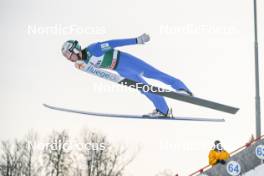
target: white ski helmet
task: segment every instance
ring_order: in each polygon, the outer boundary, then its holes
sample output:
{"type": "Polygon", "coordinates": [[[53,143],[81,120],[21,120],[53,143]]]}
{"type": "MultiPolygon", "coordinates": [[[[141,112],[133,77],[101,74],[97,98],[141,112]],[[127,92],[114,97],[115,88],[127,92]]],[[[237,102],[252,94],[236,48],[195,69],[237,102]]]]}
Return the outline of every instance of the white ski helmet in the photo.
{"type": "Polygon", "coordinates": [[[221,142],[218,140],[217,140],[213,143],[215,144],[214,148],[219,151],[222,151],[223,149],[221,142]]]}
{"type": "Polygon", "coordinates": [[[70,40],[66,41],[63,45],[61,50],[63,55],[69,60],[72,61],[74,60],[71,60],[71,57],[73,53],[75,54],[79,54],[81,51],[81,47],[78,41],[76,40],[70,40]]]}

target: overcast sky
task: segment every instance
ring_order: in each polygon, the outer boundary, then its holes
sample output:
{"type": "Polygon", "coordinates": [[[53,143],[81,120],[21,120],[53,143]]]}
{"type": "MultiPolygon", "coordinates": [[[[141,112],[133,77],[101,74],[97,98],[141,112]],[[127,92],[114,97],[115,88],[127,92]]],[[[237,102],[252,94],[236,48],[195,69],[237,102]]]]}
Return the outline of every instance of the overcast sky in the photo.
{"type": "MultiPolygon", "coordinates": [[[[44,1],[30,0],[17,1],[9,0],[1,0],[0,5],[0,46],[1,50],[0,79],[1,86],[0,97],[0,139],[12,139],[16,137],[22,137],[29,129],[34,129],[44,136],[53,130],[68,129],[73,135],[77,136],[82,128],[89,128],[100,131],[108,136],[109,140],[117,144],[122,143],[127,145],[132,152],[140,145],[141,150],[134,162],[128,168],[127,175],[140,175],[151,176],[165,169],[169,169],[182,175],[186,175],[207,164],[207,156],[215,139],[221,140],[224,146],[228,151],[232,151],[244,144],[255,133],[254,106],[255,101],[254,82],[254,65],[253,0],[187,0],[183,1],[177,0],[155,1],[129,0],[63,1],[48,0],[44,1]],[[93,42],[119,38],[136,37],[145,32],[151,35],[151,41],[145,45],[138,45],[119,48],[139,57],[159,69],[184,81],[196,96],[239,107],[240,111],[235,116],[168,99],[169,106],[172,107],[176,116],[226,118],[226,123],[214,123],[171,121],[108,119],[52,111],[43,107],[43,103],[84,110],[100,112],[135,114],[147,113],[153,110],[152,104],[138,92],[124,91],[104,92],[96,90],[97,86],[108,88],[121,86],[89,75],[74,68],[73,64],[64,59],[60,51],[62,43],[69,39],[78,39],[83,47],[93,42]]],[[[259,0],[259,32],[260,68],[262,107],[263,111],[263,59],[264,25],[263,14],[264,2],[259,0]]],[[[149,81],[155,85],[166,87],[166,85],[157,82],[149,81]]]]}

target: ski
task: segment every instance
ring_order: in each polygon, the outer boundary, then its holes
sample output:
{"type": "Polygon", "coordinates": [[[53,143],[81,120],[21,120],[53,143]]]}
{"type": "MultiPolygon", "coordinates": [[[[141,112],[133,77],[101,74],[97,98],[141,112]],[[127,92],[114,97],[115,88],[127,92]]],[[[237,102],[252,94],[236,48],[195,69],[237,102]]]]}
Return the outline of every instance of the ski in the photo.
{"type": "Polygon", "coordinates": [[[128,79],[125,78],[117,74],[101,69],[99,69],[93,66],[88,64],[85,68],[81,69],[87,73],[94,75],[113,82],[133,88],[143,91],[148,91],[154,94],[160,95],[166,97],[171,98],[175,100],[181,101],[208,108],[232,114],[236,114],[239,109],[239,108],[234,107],[226,105],[212,101],[192,96],[185,95],[177,92],[164,89],[150,85],[148,85],[141,83],[128,79]]]}
{"type": "Polygon", "coordinates": [[[119,118],[138,119],[143,119],[158,120],[162,120],[181,121],[195,121],[214,122],[222,122],[226,121],[224,119],[216,118],[206,118],[182,117],[164,117],[162,116],[158,117],[154,117],[139,115],[118,114],[105,113],[93,112],[84,111],[71,109],[59,107],[53,106],[47,104],[43,104],[44,107],[55,110],[60,111],[74,113],[86,115],[93,116],[107,117],[114,118],[119,118]]]}
{"type": "Polygon", "coordinates": [[[168,90],[150,85],[144,85],[146,84],[136,82],[132,80],[127,79],[124,79],[118,83],[124,85],[134,88],[135,87],[136,88],[143,91],[147,90],[152,93],[160,95],[164,97],[172,98],[172,99],[181,101],[208,108],[223,112],[232,114],[236,114],[239,109],[239,108],[234,107],[226,105],[208,100],[196,97],[183,94],[168,90]]]}

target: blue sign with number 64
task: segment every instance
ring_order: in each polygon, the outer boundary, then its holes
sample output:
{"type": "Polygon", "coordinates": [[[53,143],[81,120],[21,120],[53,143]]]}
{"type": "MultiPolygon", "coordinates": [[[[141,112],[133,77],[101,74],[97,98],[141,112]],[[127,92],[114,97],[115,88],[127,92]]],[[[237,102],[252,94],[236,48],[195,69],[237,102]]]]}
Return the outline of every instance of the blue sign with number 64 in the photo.
{"type": "Polygon", "coordinates": [[[228,162],[228,163],[226,168],[228,173],[229,174],[233,176],[238,176],[241,172],[241,167],[239,163],[235,161],[232,161],[228,162]]]}

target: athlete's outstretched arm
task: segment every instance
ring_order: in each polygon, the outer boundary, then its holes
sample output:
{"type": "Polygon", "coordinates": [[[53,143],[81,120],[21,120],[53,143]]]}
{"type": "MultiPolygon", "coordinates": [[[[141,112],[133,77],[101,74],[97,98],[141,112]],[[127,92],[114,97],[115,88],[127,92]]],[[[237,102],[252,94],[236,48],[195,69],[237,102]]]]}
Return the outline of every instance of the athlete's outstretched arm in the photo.
{"type": "Polygon", "coordinates": [[[109,48],[114,49],[112,48],[120,47],[128,45],[133,45],[137,44],[137,38],[130,38],[128,39],[117,39],[101,42],[100,42],[102,49],[107,48],[105,49],[109,48]]]}
{"type": "Polygon", "coordinates": [[[90,45],[89,47],[88,45],[88,49],[90,53],[96,56],[100,56],[101,55],[105,52],[109,50],[113,49],[117,47],[120,47],[128,45],[143,44],[149,41],[150,39],[149,35],[145,34],[142,34],[142,35],[136,38],[122,39],[111,40],[102,42],[98,42],[90,45]]]}
{"type": "Polygon", "coordinates": [[[122,39],[111,40],[103,42],[101,42],[101,45],[108,47],[113,48],[129,45],[139,44],[143,44],[149,41],[150,40],[150,36],[149,35],[144,33],[145,34],[143,34],[136,38],[122,39]]]}

